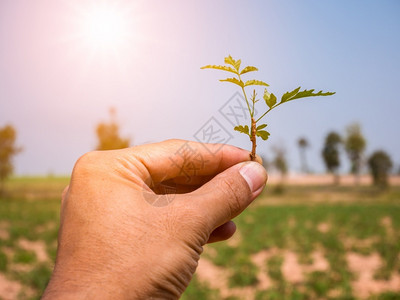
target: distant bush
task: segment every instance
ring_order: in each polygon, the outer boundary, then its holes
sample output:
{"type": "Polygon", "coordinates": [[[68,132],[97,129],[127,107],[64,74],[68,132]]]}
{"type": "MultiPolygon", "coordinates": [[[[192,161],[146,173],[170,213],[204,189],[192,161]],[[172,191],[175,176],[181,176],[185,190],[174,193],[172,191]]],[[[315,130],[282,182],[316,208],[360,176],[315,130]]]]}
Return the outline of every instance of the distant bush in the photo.
{"type": "Polygon", "coordinates": [[[7,125],[0,129],[0,196],[3,191],[3,184],[5,179],[12,174],[14,167],[12,159],[18,153],[23,149],[15,145],[17,134],[15,128],[11,125],[7,125]]]}
{"type": "Polygon", "coordinates": [[[115,109],[111,108],[110,111],[110,116],[111,118],[110,122],[102,122],[98,124],[96,128],[96,132],[98,140],[98,144],[95,150],[109,150],[120,149],[129,147],[130,143],[130,139],[121,137],[119,132],[120,128],[118,123],[117,123],[115,115],[116,115],[115,109]]]}
{"type": "Polygon", "coordinates": [[[388,175],[393,165],[391,160],[389,156],[385,151],[379,150],[380,151],[375,151],[370,157],[368,160],[368,164],[371,174],[373,178],[373,183],[378,186],[381,187],[387,187],[388,185],[388,175]]]}

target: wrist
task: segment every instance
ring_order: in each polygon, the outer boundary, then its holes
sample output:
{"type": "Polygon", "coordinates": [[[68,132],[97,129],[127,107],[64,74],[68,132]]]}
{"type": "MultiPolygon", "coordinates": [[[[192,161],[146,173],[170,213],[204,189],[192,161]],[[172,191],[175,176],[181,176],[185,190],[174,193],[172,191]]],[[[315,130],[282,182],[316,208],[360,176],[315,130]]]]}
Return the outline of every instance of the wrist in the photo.
{"type": "MultiPolygon", "coordinates": [[[[123,280],[117,275],[112,278],[99,273],[93,274],[89,272],[84,272],[74,271],[70,272],[66,271],[59,271],[56,267],[41,300],[56,299],[70,300],[91,299],[142,299],[132,291],[132,285],[129,290],[123,286],[123,280]]],[[[143,291],[143,288],[136,287],[133,290],[139,291],[143,291]]]]}

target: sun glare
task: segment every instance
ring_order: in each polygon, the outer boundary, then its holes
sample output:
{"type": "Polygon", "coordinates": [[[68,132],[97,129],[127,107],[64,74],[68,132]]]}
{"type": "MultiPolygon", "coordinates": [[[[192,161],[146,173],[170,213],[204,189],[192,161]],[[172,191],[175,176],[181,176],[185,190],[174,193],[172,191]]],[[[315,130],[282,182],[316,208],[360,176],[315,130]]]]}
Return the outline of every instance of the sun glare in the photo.
{"type": "Polygon", "coordinates": [[[110,56],[121,56],[122,53],[126,53],[132,46],[135,28],[133,22],[134,18],[133,14],[132,5],[123,5],[118,1],[95,1],[88,4],[83,2],[75,6],[76,15],[74,19],[73,38],[80,47],[86,49],[93,60],[97,56],[105,57],[110,56]]]}
{"type": "Polygon", "coordinates": [[[95,48],[102,48],[117,47],[125,42],[129,37],[129,29],[126,18],[121,12],[105,7],[96,7],[85,16],[82,21],[82,33],[83,37],[87,42],[89,44],[95,48]]]}

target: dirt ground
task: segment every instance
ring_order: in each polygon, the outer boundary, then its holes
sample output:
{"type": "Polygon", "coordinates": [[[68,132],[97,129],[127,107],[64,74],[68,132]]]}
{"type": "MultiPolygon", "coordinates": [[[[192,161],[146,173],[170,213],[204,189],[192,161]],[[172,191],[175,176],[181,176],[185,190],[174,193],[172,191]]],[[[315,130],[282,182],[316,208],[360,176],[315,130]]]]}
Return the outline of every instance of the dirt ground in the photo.
{"type": "MultiPolygon", "coordinates": [[[[292,185],[328,185],[333,183],[334,179],[332,175],[324,174],[311,174],[307,175],[297,174],[289,174],[284,180],[285,184],[292,185]]],[[[340,175],[340,185],[346,186],[350,186],[355,184],[355,179],[353,175],[340,175]]],[[[361,175],[359,179],[359,184],[364,186],[372,184],[372,180],[371,176],[367,175],[361,175]]],[[[277,184],[281,182],[281,177],[274,174],[269,174],[268,183],[271,184],[277,184]]],[[[390,185],[396,186],[400,186],[400,176],[390,176],[389,181],[390,185]]]]}
{"type": "MultiPolygon", "coordinates": [[[[260,251],[251,257],[253,263],[258,267],[259,271],[257,276],[258,282],[255,286],[242,288],[238,287],[232,288],[228,287],[228,279],[230,274],[227,269],[215,265],[206,258],[201,258],[196,273],[199,279],[208,284],[211,288],[218,289],[222,297],[237,297],[248,300],[254,299],[257,290],[267,290],[273,286],[273,282],[269,277],[266,268],[266,261],[272,256],[278,254],[282,255],[284,259],[281,269],[283,275],[286,281],[293,284],[298,284],[304,282],[307,274],[317,271],[329,271],[329,263],[324,256],[324,253],[320,251],[314,251],[312,254],[313,263],[309,265],[300,264],[297,253],[285,250],[283,252],[273,247],[272,249],[260,251]]],[[[396,292],[400,291],[400,275],[394,272],[389,281],[374,279],[374,274],[382,264],[382,259],[376,252],[369,255],[361,255],[357,253],[349,252],[346,256],[347,262],[351,271],[356,275],[356,279],[352,283],[353,290],[358,299],[366,299],[371,295],[386,292],[396,292]]]]}
{"type": "MultiPolygon", "coordinates": [[[[10,300],[19,299],[20,292],[24,289],[26,296],[32,296],[34,293],[30,288],[22,285],[21,282],[12,280],[8,278],[4,274],[0,272],[0,299],[6,300],[10,300]]],[[[18,242],[19,247],[25,250],[32,251],[34,252],[38,262],[49,262],[50,258],[48,256],[46,251],[46,247],[43,241],[38,241],[34,242],[26,239],[20,239],[18,242]]],[[[32,265],[13,263],[9,268],[15,271],[20,270],[28,270],[32,268],[32,265]]],[[[3,250],[10,258],[13,254],[13,250],[7,251],[7,248],[3,248],[3,250]]]]}

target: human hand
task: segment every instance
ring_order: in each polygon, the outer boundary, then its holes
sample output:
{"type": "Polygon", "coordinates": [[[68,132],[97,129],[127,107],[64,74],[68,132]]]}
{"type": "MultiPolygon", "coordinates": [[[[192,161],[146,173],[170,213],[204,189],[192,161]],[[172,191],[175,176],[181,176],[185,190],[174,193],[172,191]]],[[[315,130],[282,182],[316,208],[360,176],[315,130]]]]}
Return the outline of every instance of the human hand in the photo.
{"type": "Polygon", "coordinates": [[[257,162],[245,162],[250,159],[248,151],[227,145],[203,144],[178,140],[168,141],[119,150],[90,152],[81,157],[75,165],[69,187],[63,192],[57,256],[54,272],[42,299],[177,299],[188,285],[195,271],[204,244],[227,239],[233,235],[236,227],[231,220],[245,209],[263,191],[267,178],[266,170],[257,162]],[[172,190],[173,194],[165,194],[165,189],[172,190]],[[165,195],[158,195],[154,192],[160,190],[165,195]]]}

